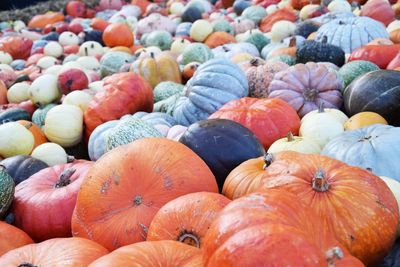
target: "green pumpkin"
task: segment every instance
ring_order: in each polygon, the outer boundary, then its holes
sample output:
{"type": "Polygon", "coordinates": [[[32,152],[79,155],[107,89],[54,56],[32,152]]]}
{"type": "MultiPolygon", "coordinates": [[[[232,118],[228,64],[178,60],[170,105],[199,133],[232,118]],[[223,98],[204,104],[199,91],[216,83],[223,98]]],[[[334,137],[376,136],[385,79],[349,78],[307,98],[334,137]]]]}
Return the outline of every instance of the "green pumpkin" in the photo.
{"type": "Polygon", "coordinates": [[[177,102],[180,98],[182,96],[182,92],[180,93],[178,93],[171,96],[166,99],[159,101],[158,102],[154,104],[153,111],[156,112],[160,112],[165,113],[169,115],[173,115],[173,111],[175,106],[177,102]]]}
{"type": "Polygon", "coordinates": [[[114,52],[109,52],[102,56],[101,61],[100,60],[101,68],[101,73],[102,77],[105,77],[113,74],[118,72],[121,67],[125,64],[129,63],[133,60],[132,56],[124,52],[121,52],[118,51],[114,52]]]}
{"type": "Polygon", "coordinates": [[[234,31],[233,27],[228,21],[224,20],[217,20],[213,22],[212,21],[213,31],[214,32],[226,32],[232,35],[234,35],[234,31]]]}
{"type": "Polygon", "coordinates": [[[368,72],[378,70],[380,69],[377,65],[369,61],[359,60],[355,60],[357,61],[352,61],[348,63],[347,63],[341,67],[338,73],[342,78],[344,82],[346,87],[356,78],[368,72]]]}
{"type": "Polygon", "coordinates": [[[297,48],[296,53],[296,62],[305,64],[308,62],[330,62],[340,67],[345,64],[345,52],[340,47],[327,43],[327,37],[323,38],[321,42],[313,41],[314,40],[309,41],[305,41],[301,46],[297,48]]]}
{"type": "Polygon", "coordinates": [[[244,10],[241,16],[244,19],[249,19],[253,21],[257,26],[261,20],[265,17],[267,16],[267,14],[266,9],[261,6],[250,6],[244,10]]]}
{"type": "Polygon", "coordinates": [[[12,202],[14,197],[15,185],[13,179],[5,170],[3,166],[0,166],[0,219],[2,219],[8,210],[12,202]]]}
{"type": "Polygon", "coordinates": [[[16,121],[21,120],[30,120],[30,115],[26,110],[18,108],[11,108],[0,113],[0,124],[2,124],[8,122],[16,121]]]}
{"type": "Polygon", "coordinates": [[[292,66],[296,64],[296,60],[295,58],[288,55],[276,55],[278,56],[274,56],[268,59],[267,62],[276,62],[278,61],[283,62],[290,66],[292,66]]]}
{"type": "Polygon", "coordinates": [[[49,104],[42,107],[40,107],[36,110],[35,111],[32,116],[32,122],[34,123],[41,128],[44,126],[45,122],[45,118],[47,114],[48,111],[54,107],[58,105],[55,104],[49,104]]]}
{"type": "Polygon", "coordinates": [[[214,56],[211,49],[206,45],[201,43],[192,43],[185,47],[183,51],[182,56],[182,64],[185,65],[192,62],[196,62],[203,63],[213,58],[214,56]]]}
{"type": "Polygon", "coordinates": [[[256,31],[252,31],[251,29],[249,32],[244,35],[246,35],[244,38],[244,42],[250,43],[256,46],[259,52],[267,45],[270,43],[270,39],[263,34],[263,33],[256,31]]]}
{"type": "Polygon", "coordinates": [[[144,41],[145,47],[154,46],[158,47],[162,50],[169,50],[173,41],[172,35],[168,32],[164,30],[157,30],[159,31],[154,31],[147,35],[144,41]]]}
{"type": "Polygon", "coordinates": [[[149,137],[163,137],[163,135],[155,128],[150,124],[140,119],[131,117],[124,120],[110,131],[108,135],[105,140],[106,152],[111,150],[119,146],[127,144],[139,139],[149,137]]]}
{"type": "Polygon", "coordinates": [[[154,101],[155,103],[166,99],[174,95],[183,91],[184,85],[180,84],[170,81],[165,81],[160,83],[153,89],[154,101]]]}

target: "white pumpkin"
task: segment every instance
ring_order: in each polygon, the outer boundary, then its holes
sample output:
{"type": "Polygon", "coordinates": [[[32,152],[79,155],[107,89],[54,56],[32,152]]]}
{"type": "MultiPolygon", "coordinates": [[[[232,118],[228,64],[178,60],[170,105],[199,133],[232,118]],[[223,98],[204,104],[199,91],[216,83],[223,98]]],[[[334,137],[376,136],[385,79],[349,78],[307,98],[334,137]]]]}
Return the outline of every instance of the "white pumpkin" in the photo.
{"type": "Polygon", "coordinates": [[[101,65],[98,59],[92,56],[83,56],[76,60],[76,62],[84,68],[88,70],[92,70],[96,71],[100,70],[101,65]]]}
{"type": "Polygon", "coordinates": [[[59,105],[49,110],[46,115],[44,128],[44,132],[47,138],[47,139],[64,147],[71,147],[77,144],[81,141],[82,137],[83,127],[83,113],[81,109],[73,105],[64,104],[66,105],[59,105]]]}
{"type": "Polygon", "coordinates": [[[299,17],[301,20],[305,20],[309,18],[308,17],[311,12],[312,11],[317,9],[321,6],[319,5],[314,4],[310,4],[305,6],[300,10],[299,17]]]}
{"type": "Polygon", "coordinates": [[[43,144],[42,144],[35,148],[32,152],[31,156],[44,162],[49,166],[51,166],[68,163],[73,161],[74,157],[68,155],[64,149],[64,148],[59,145],[55,143],[48,142],[43,144]]]}
{"type": "Polygon", "coordinates": [[[192,25],[189,33],[191,38],[198,42],[203,42],[207,37],[209,35],[213,32],[213,28],[211,23],[206,20],[202,19],[198,20],[196,20],[192,25]]]}
{"type": "Polygon", "coordinates": [[[103,55],[105,51],[104,50],[103,46],[99,43],[94,41],[86,41],[88,42],[84,42],[80,47],[79,51],[79,55],[84,56],[99,56],[103,55]]]}
{"type": "Polygon", "coordinates": [[[66,32],[61,33],[58,40],[61,45],[64,46],[75,45],[79,45],[79,43],[80,41],[78,36],[74,33],[69,31],[64,31],[66,32]]]}
{"type": "Polygon", "coordinates": [[[63,55],[63,48],[58,42],[52,41],[50,42],[44,46],[44,55],[48,56],[52,56],[53,57],[58,58],[63,55]]]}
{"type": "Polygon", "coordinates": [[[100,92],[104,91],[104,86],[103,88],[104,82],[102,81],[96,81],[89,84],[89,89],[97,93],[100,92]]]}
{"type": "Polygon", "coordinates": [[[395,20],[391,22],[387,27],[387,29],[386,27],[388,33],[392,33],[391,32],[396,30],[399,29],[400,29],[400,20],[395,20]]]}
{"type": "Polygon", "coordinates": [[[8,53],[3,51],[0,51],[0,64],[10,64],[13,60],[12,56],[8,53]]]}
{"type": "Polygon", "coordinates": [[[57,80],[57,76],[50,74],[44,74],[39,77],[30,85],[29,90],[29,95],[30,99],[34,104],[41,105],[45,105],[53,102],[57,100],[61,97],[60,91],[58,88],[57,80]]]}
{"type": "Polygon", "coordinates": [[[274,42],[279,42],[287,37],[294,35],[294,32],[296,28],[296,26],[293,22],[285,20],[282,20],[277,22],[272,26],[271,31],[271,41],[274,42]]]}
{"type": "Polygon", "coordinates": [[[267,15],[269,15],[278,10],[279,9],[278,5],[274,4],[270,5],[266,8],[267,15]]]}
{"type": "Polygon", "coordinates": [[[17,20],[13,22],[13,27],[14,31],[19,32],[22,30],[27,28],[26,24],[21,20],[17,20]]]}
{"type": "Polygon", "coordinates": [[[40,58],[37,63],[36,65],[40,68],[45,70],[51,67],[56,65],[58,61],[55,57],[51,56],[45,56],[41,58],[40,58]]]}
{"type": "Polygon", "coordinates": [[[62,69],[62,65],[56,65],[52,66],[48,68],[43,71],[44,74],[51,74],[57,76],[58,76],[62,69]]]}
{"type": "Polygon", "coordinates": [[[322,149],[330,140],[344,132],[344,128],[342,123],[340,122],[334,117],[325,112],[321,113],[316,113],[301,122],[300,131],[299,129],[300,136],[307,137],[315,141],[322,149]]]}
{"type": "Polygon", "coordinates": [[[330,12],[337,12],[350,13],[352,12],[352,8],[350,4],[345,0],[333,0],[327,7],[330,12]]]}
{"type": "Polygon", "coordinates": [[[171,14],[177,15],[179,16],[184,12],[185,8],[184,4],[180,2],[176,2],[172,3],[169,10],[171,14]]]}
{"type": "Polygon", "coordinates": [[[278,3],[278,8],[282,9],[280,8],[285,8],[290,4],[290,0],[283,0],[278,3]]]}
{"type": "Polygon", "coordinates": [[[275,153],[283,151],[294,151],[307,154],[320,154],[321,150],[322,150],[320,146],[314,141],[310,138],[309,137],[305,137],[293,136],[291,132],[287,136],[287,137],[276,140],[269,148],[267,152],[270,153],[275,153]]]}
{"type": "Polygon", "coordinates": [[[17,122],[9,122],[4,124],[0,125],[0,156],[6,158],[18,155],[29,155],[34,147],[34,138],[33,134],[22,125],[17,122]]]}
{"type": "Polygon", "coordinates": [[[27,82],[20,82],[13,85],[8,89],[7,94],[7,98],[9,103],[20,103],[24,101],[29,100],[29,90],[30,84],[27,82]]]}
{"type": "MultiPolygon", "coordinates": [[[[391,178],[383,176],[380,176],[381,179],[387,184],[389,188],[392,192],[397,201],[397,202],[399,209],[399,214],[400,212],[400,183],[397,181],[391,178]]],[[[400,237],[400,217],[397,229],[396,237],[400,237]]]]}
{"type": "Polygon", "coordinates": [[[159,47],[155,46],[148,46],[150,47],[142,48],[141,48],[135,51],[135,56],[139,57],[138,58],[138,59],[150,56],[152,53],[155,56],[159,55],[162,51],[159,47]]]}
{"type": "Polygon", "coordinates": [[[83,111],[81,112],[85,112],[88,107],[90,102],[93,98],[94,97],[84,91],[78,90],[74,90],[76,91],[73,91],[64,97],[62,104],[64,105],[65,104],[73,105],[78,107],[83,111]]]}
{"type": "Polygon", "coordinates": [[[183,51],[191,42],[185,39],[178,38],[180,39],[176,39],[171,45],[171,52],[177,55],[183,54],[182,53],[183,51]]]}
{"type": "Polygon", "coordinates": [[[322,113],[326,113],[326,114],[331,116],[334,118],[343,125],[349,119],[347,115],[341,111],[337,109],[331,108],[321,108],[318,110],[314,110],[306,114],[301,120],[301,122],[302,122],[315,115],[315,114],[322,113]]]}

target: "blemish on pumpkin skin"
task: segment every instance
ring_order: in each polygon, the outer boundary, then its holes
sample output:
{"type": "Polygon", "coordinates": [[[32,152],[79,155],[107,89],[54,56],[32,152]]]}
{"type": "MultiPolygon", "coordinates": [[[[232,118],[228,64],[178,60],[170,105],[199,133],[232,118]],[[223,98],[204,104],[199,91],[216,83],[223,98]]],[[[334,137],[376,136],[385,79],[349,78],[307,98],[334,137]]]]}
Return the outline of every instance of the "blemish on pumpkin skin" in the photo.
{"type": "Polygon", "coordinates": [[[350,235],[350,238],[352,242],[356,240],[356,238],[352,235],[350,235]]]}
{"type": "Polygon", "coordinates": [[[163,180],[164,188],[167,190],[169,190],[173,189],[173,182],[171,178],[169,177],[164,177],[163,180]]]}
{"type": "Polygon", "coordinates": [[[107,193],[108,190],[110,186],[110,181],[108,180],[106,181],[102,184],[100,192],[103,194],[107,193]]]}

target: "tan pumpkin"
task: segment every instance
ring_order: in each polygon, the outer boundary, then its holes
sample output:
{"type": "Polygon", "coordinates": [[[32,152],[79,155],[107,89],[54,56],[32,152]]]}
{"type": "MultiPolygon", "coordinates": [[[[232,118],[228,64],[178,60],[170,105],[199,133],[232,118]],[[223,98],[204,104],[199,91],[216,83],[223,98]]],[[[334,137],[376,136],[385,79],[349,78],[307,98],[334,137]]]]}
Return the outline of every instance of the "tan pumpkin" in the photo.
{"type": "Polygon", "coordinates": [[[377,113],[373,112],[361,112],[354,115],[347,120],[344,125],[344,129],[347,130],[353,130],[364,127],[369,125],[378,124],[383,124],[387,125],[389,123],[382,116],[377,113]]]}

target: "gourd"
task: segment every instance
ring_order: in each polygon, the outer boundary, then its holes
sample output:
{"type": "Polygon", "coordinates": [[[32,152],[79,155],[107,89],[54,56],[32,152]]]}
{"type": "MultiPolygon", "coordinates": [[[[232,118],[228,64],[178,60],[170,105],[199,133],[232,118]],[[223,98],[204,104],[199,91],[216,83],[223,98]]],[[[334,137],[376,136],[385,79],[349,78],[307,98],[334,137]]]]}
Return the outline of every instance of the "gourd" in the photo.
{"type": "Polygon", "coordinates": [[[59,100],[60,96],[60,92],[58,88],[57,81],[57,76],[50,74],[43,74],[34,81],[30,86],[28,92],[31,100],[34,104],[41,105],[45,105],[59,100]]]}
{"type": "Polygon", "coordinates": [[[344,82],[344,88],[345,88],[356,78],[368,72],[372,71],[379,70],[379,67],[375,64],[371,62],[363,60],[356,60],[347,63],[341,67],[338,73],[342,78],[344,82]]]}
{"type": "Polygon", "coordinates": [[[316,142],[311,138],[302,136],[303,137],[297,136],[293,136],[292,132],[289,132],[286,137],[277,140],[273,143],[271,145],[268,149],[267,153],[276,153],[284,151],[293,151],[308,154],[319,154],[322,150],[318,143],[316,142]]]}
{"type": "Polygon", "coordinates": [[[60,164],[64,164],[69,163],[75,160],[75,158],[67,154],[63,147],[55,143],[51,143],[49,142],[41,145],[37,147],[32,151],[31,156],[34,158],[46,163],[48,166],[52,166],[60,164]]]}
{"type": "Polygon", "coordinates": [[[0,156],[7,158],[18,155],[29,155],[33,149],[34,143],[34,138],[31,132],[24,127],[24,126],[17,122],[8,122],[0,125],[0,156]]]}
{"type": "Polygon", "coordinates": [[[327,37],[323,37],[321,41],[317,42],[318,41],[305,41],[296,51],[296,62],[305,64],[310,61],[315,62],[330,62],[340,67],[345,63],[345,53],[340,47],[327,43],[327,37]]]}
{"type": "Polygon", "coordinates": [[[185,47],[182,53],[182,59],[181,64],[185,65],[192,62],[196,62],[203,63],[213,58],[214,56],[211,50],[207,45],[200,43],[191,43],[185,47]]]}

